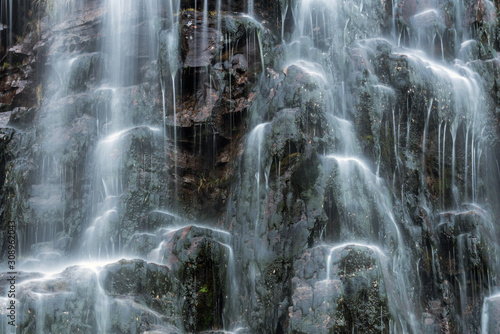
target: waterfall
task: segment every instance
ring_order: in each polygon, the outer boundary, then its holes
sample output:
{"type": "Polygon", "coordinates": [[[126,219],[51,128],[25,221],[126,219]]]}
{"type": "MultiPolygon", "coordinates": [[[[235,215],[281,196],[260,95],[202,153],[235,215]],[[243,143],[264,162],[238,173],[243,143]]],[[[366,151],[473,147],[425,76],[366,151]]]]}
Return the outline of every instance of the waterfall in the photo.
{"type": "Polygon", "coordinates": [[[499,124],[496,76],[500,69],[498,53],[498,9],[492,1],[420,2],[411,1],[319,0],[221,1],[53,0],[0,0],[0,218],[5,229],[0,235],[0,255],[4,284],[0,284],[0,327],[4,333],[94,332],[99,333],[220,333],[377,333],[498,332],[500,247],[497,219],[500,212],[499,124]],[[16,329],[8,322],[16,304],[16,329]]]}
{"type": "MultiPolygon", "coordinates": [[[[108,41],[104,46],[103,52],[109,56],[109,78],[102,78],[108,83],[111,94],[108,112],[105,119],[99,122],[103,125],[105,136],[99,138],[94,159],[92,163],[96,168],[94,183],[95,199],[92,210],[98,217],[90,217],[93,222],[89,228],[84,242],[87,254],[91,258],[104,259],[118,256],[121,252],[119,225],[120,217],[118,202],[126,186],[123,176],[123,167],[126,163],[126,158],[122,155],[132,136],[139,131],[144,130],[153,136],[159,129],[142,124],[134,122],[132,115],[126,113],[120,99],[124,89],[133,83],[139,65],[136,60],[131,60],[126,57],[124,46],[139,50],[141,57],[156,58],[156,43],[151,43],[152,36],[146,37],[146,45],[140,45],[141,41],[135,36],[130,34],[129,28],[138,24],[140,12],[144,10],[146,15],[153,20],[157,10],[152,7],[142,8],[132,1],[120,0],[109,0],[106,4],[108,14],[105,19],[106,33],[108,41]]],[[[153,32],[147,29],[145,33],[149,35],[153,32]]]]}

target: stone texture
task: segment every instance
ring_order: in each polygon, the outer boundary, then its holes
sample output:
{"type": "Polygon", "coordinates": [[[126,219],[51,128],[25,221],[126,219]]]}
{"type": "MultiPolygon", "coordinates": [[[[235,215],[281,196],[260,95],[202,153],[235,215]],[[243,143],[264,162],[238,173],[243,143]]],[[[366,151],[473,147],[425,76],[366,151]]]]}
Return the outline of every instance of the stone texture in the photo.
{"type": "MultiPolygon", "coordinates": [[[[23,331],[74,332],[172,333],[233,330],[250,333],[290,333],[357,332],[476,333],[480,327],[497,330],[496,297],[485,298],[496,287],[498,242],[495,221],[498,216],[499,88],[499,32],[495,5],[488,1],[465,1],[462,10],[457,2],[412,1],[398,2],[347,2],[316,1],[305,9],[285,1],[255,1],[255,19],[241,13],[246,11],[245,2],[225,2],[219,15],[211,1],[205,26],[201,9],[203,2],[181,1],[178,29],[173,34],[165,7],[155,25],[159,57],[148,55],[139,43],[126,45],[123,51],[138,67],[118,88],[107,86],[114,65],[102,44],[110,35],[102,29],[107,12],[101,1],[68,2],[39,21],[39,34],[28,33],[7,49],[0,75],[0,203],[2,259],[6,260],[6,223],[13,218],[18,223],[20,256],[26,267],[43,269],[80,256],[89,248],[118,253],[150,260],[123,260],[99,267],[72,266],[53,276],[32,273],[20,275],[21,301],[26,306],[18,318],[23,331]],[[116,136],[121,146],[106,158],[117,162],[123,194],[115,200],[117,210],[108,217],[98,236],[86,241],[86,232],[100,209],[98,167],[91,163],[100,146],[99,140],[118,119],[109,119],[109,105],[116,102],[123,118],[134,124],[116,136]],[[297,39],[296,22],[306,12],[319,19],[304,28],[308,35],[297,39]],[[470,114],[481,107],[481,118],[470,114]],[[423,49],[428,58],[410,49],[423,49]],[[479,107],[463,97],[473,96],[479,107]],[[473,153],[475,182],[472,190],[473,153]],[[392,42],[379,37],[394,35],[392,42]]],[[[122,32],[144,38],[148,26],[138,10],[130,15],[135,21],[122,32]]]]}

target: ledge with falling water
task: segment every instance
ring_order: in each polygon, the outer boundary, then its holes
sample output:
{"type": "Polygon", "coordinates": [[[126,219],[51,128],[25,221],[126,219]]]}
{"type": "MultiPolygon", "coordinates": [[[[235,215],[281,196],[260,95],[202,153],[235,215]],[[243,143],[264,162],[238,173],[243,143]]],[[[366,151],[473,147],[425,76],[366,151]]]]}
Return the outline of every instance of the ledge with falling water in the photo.
{"type": "MultiPolygon", "coordinates": [[[[397,303],[394,297],[395,287],[386,282],[386,275],[389,275],[388,258],[378,247],[354,242],[335,246],[322,245],[306,250],[297,263],[295,276],[293,280],[293,305],[289,309],[292,328],[297,331],[313,332],[333,328],[337,331],[343,331],[350,321],[361,322],[365,328],[375,328],[379,330],[389,326],[391,319],[389,303],[397,303]],[[369,308],[358,308],[357,304],[361,298],[370,298],[370,304],[369,308]],[[357,319],[340,316],[340,313],[347,314],[357,319]]],[[[363,331],[362,327],[358,327],[357,331],[363,331]]]]}
{"type": "MultiPolygon", "coordinates": [[[[26,271],[19,278],[22,293],[19,332],[53,332],[140,333],[144,332],[283,333],[359,332],[364,333],[496,333],[498,326],[496,306],[500,255],[497,227],[500,177],[498,127],[498,48],[497,9],[491,1],[447,2],[439,6],[425,2],[320,1],[135,1],[129,0],[37,1],[32,13],[19,13],[12,1],[1,1],[0,35],[6,56],[1,61],[3,127],[0,148],[0,219],[18,221],[19,255],[26,271]],[[78,265],[83,258],[95,260],[89,265],[78,265]],[[21,17],[34,21],[29,26],[19,21],[21,17]],[[36,273],[52,269],[53,275],[36,273]]],[[[5,257],[5,239],[0,236],[0,255],[5,257]]]]}

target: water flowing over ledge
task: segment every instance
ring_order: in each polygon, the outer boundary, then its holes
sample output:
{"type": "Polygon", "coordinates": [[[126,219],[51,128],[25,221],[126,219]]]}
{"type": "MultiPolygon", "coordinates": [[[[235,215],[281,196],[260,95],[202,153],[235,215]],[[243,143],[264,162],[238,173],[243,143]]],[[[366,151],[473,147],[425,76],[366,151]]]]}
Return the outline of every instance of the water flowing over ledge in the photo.
{"type": "Polygon", "coordinates": [[[0,184],[0,272],[9,279],[9,227],[15,221],[16,297],[9,297],[10,281],[0,282],[1,333],[192,333],[495,333],[500,331],[499,295],[500,241],[496,222],[500,216],[500,77],[498,5],[488,0],[454,1],[272,0],[225,1],[157,0],[0,0],[0,8],[0,184]],[[11,301],[15,301],[17,330],[8,323],[11,301]]]}

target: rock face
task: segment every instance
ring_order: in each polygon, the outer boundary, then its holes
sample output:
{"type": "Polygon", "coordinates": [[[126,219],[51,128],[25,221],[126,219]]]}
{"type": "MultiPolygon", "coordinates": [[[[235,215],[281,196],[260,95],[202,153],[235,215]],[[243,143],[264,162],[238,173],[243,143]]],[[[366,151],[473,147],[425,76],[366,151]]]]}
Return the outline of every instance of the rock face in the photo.
{"type": "Polygon", "coordinates": [[[375,248],[366,248],[362,246],[345,245],[329,249],[325,246],[307,250],[297,262],[295,276],[292,281],[294,291],[292,297],[293,306],[289,306],[289,317],[292,332],[302,333],[323,333],[332,330],[339,332],[346,332],[353,329],[357,332],[376,333],[389,332],[390,313],[387,304],[393,288],[388,269],[387,259],[375,248]],[[384,282],[387,276],[388,282],[384,282]]]}
{"type": "Polygon", "coordinates": [[[93,328],[108,332],[119,333],[141,333],[163,327],[167,322],[170,329],[169,333],[182,333],[174,324],[181,325],[183,321],[177,316],[180,312],[180,306],[177,302],[176,292],[180,285],[167,268],[151,264],[147,264],[140,260],[128,261],[123,260],[112,265],[97,269],[81,267],[69,267],[57,277],[45,280],[29,282],[21,286],[27,293],[21,293],[20,302],[25,306],[25,313],[21,315],[20,327],[25,331],[43,330],[49,332],[61,332],[78,331],[85,332],[93,328]],[[113,315],[108,318],[107,313],[113,315]]]}
{"type": "MultiPolygon", "coordinates": [[[[19,332],[165,333],[210,332],[281,333],[495,333],[499,327],[498,286],[500,241],[495,222],[500,215],[500,122],[500,79],[498,6],[488,1],[443,2],[425,1],[380,2],[346,1],[209,1],[57,0],[53,1],[20,1],[11,9],[15,20],[1,12],[2,64],[0,71],[0,258],[8,262],[7,222],[16,221],[19,295],[19,332]]],[[[3,314],[0,326],[6,333],[9,328],[3,314]]]]}

